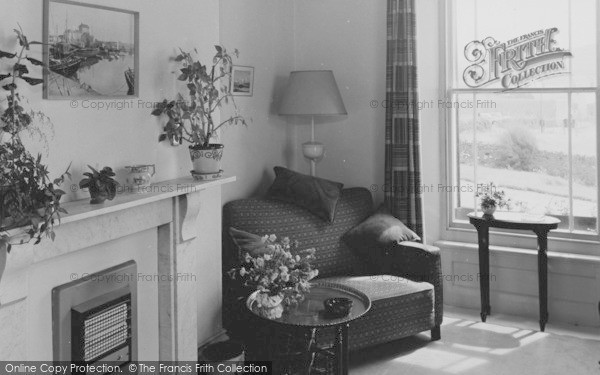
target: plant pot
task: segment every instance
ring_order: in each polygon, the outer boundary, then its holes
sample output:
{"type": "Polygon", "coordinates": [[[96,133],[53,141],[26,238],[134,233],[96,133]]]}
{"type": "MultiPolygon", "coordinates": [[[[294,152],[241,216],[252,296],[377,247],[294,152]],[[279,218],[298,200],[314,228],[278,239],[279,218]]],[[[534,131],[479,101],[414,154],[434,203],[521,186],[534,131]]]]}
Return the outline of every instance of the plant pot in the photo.
{"type": "Polygon", "coordinates": [[[221,171],[221,157],[222,159],[224,145],[220,144],[211,144],[207,147],[197,146],[189,146],[191,160],[192,160],[194,172],[200,174],[213,174],[221,171]]]}
{"type": "Polygon", "coordinates": [[[90,205],[91,204],[101,204],[105,202],[107,198],[104,196],[97,196],[91,195],[90,205]]]}
{"type": "Polygon", "coordinates": [[[496,209],[496,206],[482,206],[481,208],[484,215],[491,216],[495,213],[496,209]]]}
{"type": "Polygon", "coordinates": [[[201,360],[209,363],[214,369],[214,371],[206,371],[205,374],[236,374],[235,370],[230,366],[235,365],[243,365],[245,360],[245,355],[243,347],[241,344],[231,340],[208,345],[202,352],[201,360]]]}

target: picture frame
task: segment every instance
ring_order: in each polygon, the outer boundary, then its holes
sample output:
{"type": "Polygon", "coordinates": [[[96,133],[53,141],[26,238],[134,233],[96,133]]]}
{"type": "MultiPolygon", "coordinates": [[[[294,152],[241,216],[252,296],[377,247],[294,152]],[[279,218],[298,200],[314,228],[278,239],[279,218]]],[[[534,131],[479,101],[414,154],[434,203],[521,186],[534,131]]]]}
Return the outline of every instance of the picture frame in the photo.
{"type": "Polygon", "coordinates": [[[230,88],[230,92],[235,96],[253,96],[254,76],[254,67],[236,65],[232,65],[231,73],[230,88]]]}
{"type": "Polygon", "coordinates": [[[92,4],[75,2],[70,0],[44,0],[43,23],[43,56],[46,69],[44,69],[44,99],[59,100],[133,98],[139,97],[139,12],[92,4]]]}

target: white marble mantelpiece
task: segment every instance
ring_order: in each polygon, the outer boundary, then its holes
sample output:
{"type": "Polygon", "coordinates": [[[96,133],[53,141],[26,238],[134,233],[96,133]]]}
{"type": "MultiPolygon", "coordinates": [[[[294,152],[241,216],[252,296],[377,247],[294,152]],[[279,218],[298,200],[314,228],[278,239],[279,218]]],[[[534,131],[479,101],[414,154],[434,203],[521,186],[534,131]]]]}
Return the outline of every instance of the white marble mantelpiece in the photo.
{"type": "Polygon", "coordinates": [[[52,360],[52,330],[50,292],[51,288],[73,280],[71,275],[96,272],[130,259],[136,260],[139,272],[162,276],[154,283],[142,283],[140,297],[147,296],[147,301],[138,301],[144,338],[140,358],[146,360],[196,360],[198,345],[218,332],[221,291],[220,285],[221,231],[221,185],[235,181],[235,176],[211,181],[196,181],[189,177],[154,184],[141,194],[128,193],[120,194],[113,200],[100,205],[90,205],[88,199],[62,204],[69,213],[62,217],[60,226],[55,227],[56,241],[46,239],[39,245],[14,246],[8,257],[6,270],[0,284],[0,360],[52,360]],[[172,275],[189,275],[185,281],[179,280],[172,275]]]}

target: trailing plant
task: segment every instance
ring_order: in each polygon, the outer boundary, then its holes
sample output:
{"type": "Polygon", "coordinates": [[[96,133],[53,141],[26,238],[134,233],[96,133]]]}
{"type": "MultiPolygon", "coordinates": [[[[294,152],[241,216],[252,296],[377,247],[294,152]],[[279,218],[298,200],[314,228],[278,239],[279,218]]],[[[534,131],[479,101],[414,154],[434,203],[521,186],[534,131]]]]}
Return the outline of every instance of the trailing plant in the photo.
{"type": "MultiPolygon", "coordinates": [[[[180,145],[184,139],[195,148],[210,148],[210,140],[222,126],[242,124],[247,125],[246,120],[238,112],[229,84],[231,76],[232,57],[223,46],[215,45],[216,52],[211,65],[205,65],[195,59],[191,52],[186,52],[180,49],[180,54],[174,59],[181,64],[180,74],[178,80],[185,82],[188,90],[188,98],[178,93],[174,100],[165,100],[157,105],[151,113],[155,116],[167,115],[168,120],[159,137],[159,142],[168,140],[174,145],[180,145]],[[225,120],[215,124],[214,112],[226,104],[232,104],[235,113],[225,120]]],[[[238,51],[234,50],[234,56],[239,57],[238,51]]]]}
{"type": "Polygon", "coordinates": [[[91,196],[90,204],[98,204],[103,203],[106,199],[113,200],[116,195],[119,183],[112,178],[116,175],[110,167],[105,167],[99,171],[88,165],[92,172],[87,172],[83,175],[88,177],[83,179],[79,183],[80,189],[88,188],[91,196]]]}
{"type": "Polygon", "coordinates": [[[8,71],[0,71],[0,84],[3,90],[9,92],[6,101],[7,105],[0,117],[0,241],[10,251],[11,245],[27,243],[33,240],[38,244],[44,235],[55,239],[54,225],[60,221],[60,213],[67,213],[60,205],[60,199],[66,193],[58,188],[70,175],[69,168],[58,178],[50,180],[47,168],[42,162],[40,153],[35,157],[26,149],[19,134],[31,126],[35,117],[47,118],[43,113],[25,109],[22,104],[22,99],[18,91],[19,85],[24,82],[32,86],[39,85],[44,80],[29,76],[32,67],[43,67],[43,63],[27,54],[31,46],[42,44],[39,42],[29,41],[20,28],[14,30],[21,50],[13,53],[0,51],[0,60],[13,60],[15,63],[3,64],[8,66],[8,71]],[[7,230],[20,227],[25,235],[12,236],[7,230]]]}

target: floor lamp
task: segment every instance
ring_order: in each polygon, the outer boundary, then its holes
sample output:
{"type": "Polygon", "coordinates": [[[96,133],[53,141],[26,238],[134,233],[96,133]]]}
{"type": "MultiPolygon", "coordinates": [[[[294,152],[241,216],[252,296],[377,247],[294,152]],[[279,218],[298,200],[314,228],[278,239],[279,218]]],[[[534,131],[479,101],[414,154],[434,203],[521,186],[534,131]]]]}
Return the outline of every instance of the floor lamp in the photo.
{"type": "Polygon", "coordinates": [[[320,70],[318,71],[295,71],[291,72],[286,89],[284,91],[279,109],[279,115],[294,116],[311,116],[311,138],[309,142],[303,143],[303,154],[311,163],[311,175],[316,176],[316,163],[322,159],[324,154],[324,144],[315,141],[315,116],[347,115],[347,113],[338,87],[333,74],[332,70],[320,70]]]}

